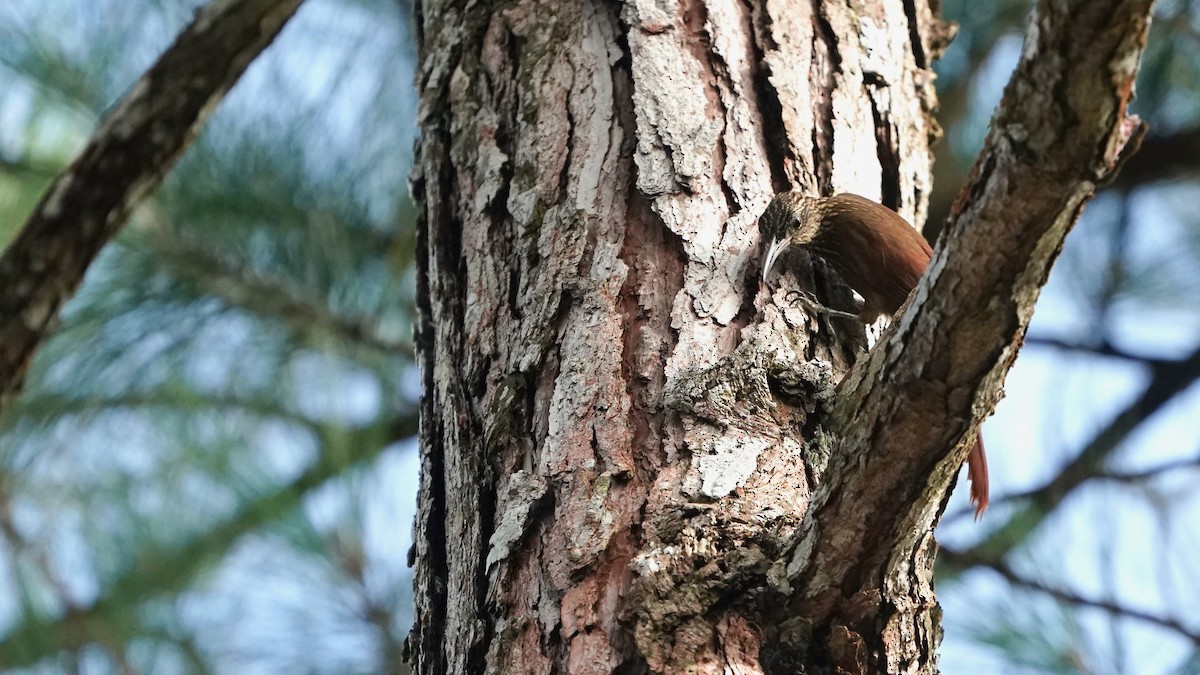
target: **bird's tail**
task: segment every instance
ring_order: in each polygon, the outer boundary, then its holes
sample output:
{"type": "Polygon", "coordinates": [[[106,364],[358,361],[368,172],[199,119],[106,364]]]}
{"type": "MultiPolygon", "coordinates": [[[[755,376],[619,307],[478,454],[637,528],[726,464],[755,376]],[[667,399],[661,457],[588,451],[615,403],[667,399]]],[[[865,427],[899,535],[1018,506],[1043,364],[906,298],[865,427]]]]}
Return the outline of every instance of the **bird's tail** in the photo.
{"type": "Polygon", "coordinates": [[[989,499],[989,483],[986,457],[981,433],[977,432],[976,441],[967,459],[968,469],[968,476],[971,482],[970,491],[970,500],[975,506],[975,519],[977,520],[987,508],[989,499]]]}

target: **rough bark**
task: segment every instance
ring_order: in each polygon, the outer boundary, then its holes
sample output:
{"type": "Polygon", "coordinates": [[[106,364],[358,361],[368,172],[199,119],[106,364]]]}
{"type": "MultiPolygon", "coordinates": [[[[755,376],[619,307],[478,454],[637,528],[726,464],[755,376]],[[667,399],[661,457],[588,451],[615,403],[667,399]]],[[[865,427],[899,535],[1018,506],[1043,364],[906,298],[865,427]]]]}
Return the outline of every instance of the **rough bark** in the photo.
{"type": "Polygon", "coordinates": [[[197,11],[195,18],[154,65],[117,104],[94,133],[81,155],[55,180],[0,260],[0,411],[5,409],[20,389],[33,354],[56,328],[60,309],[74,293],[101,248],[117,233],[133,209],[156,187],[195,136],[203,122],[254,59],[272,41],[303,0],[216,0],[197,11]]]}
{"type": "MultiPolygon", "coordinates": [[[[882,585],[885,603],[926,595],[909,587],[911,566],[931,564],[930,531],[940,513],[938,506],[968,451],[981,415],[992,409],[1001,394],[1003,381],[1021,346],[1035,302],[1066,235],[1099,184],[1110,180],[1146,129],[1126,112],[1149,26],[1151,0],[1080,2],[1041,2],[1031,17],[1023,54],[994,117],[988,139],[909,307],[869,357],[859,362],[840,387],[827,427],[847,451],[835,454],[830,476],[809,506],[815,509],[791,564],[807,578],[806,596],[870,584],[863,574],[886,570],[882,585]]],[[[926,613],[916,624],[918,631],[937,617],[926,613]]],[[[913,626],[897,626],[899,637],[913,626]]]]}
{"type": "MultiPolygon", "coordinates": [[[[913,308],[839,389],[864,334],[853,325],[811,314],[788,295],[801,286],[836,305],[847,293],[817,268],[770,289],[758,286],[757,217],[775,192],[794,187],[827,194],[847,190],[884,202],[918,225],[925,215],[936,100],[929,65],[950,35],[925,2],[724,2],[427,1],[418,6],[422,135],[413,188],[421,204],[418,348],[424,381],[421,496],[415,536],[417,620],[408,647],[419,673],[682,672],[935,672],[940,623],[931,580],[934,520],[966,446],[955,448],[994,401],[1040,283],[1087,188],[1111,169],[1125,110],[1146,4],[1107,2],[1078,38],[1061,30],[1058,9],[1044,6],[1040,37],[1063,49],[1101,41],[1110,59],[1063,61],[1068,51],[1028,48],[1026,56],[1059,64],[1022,80],[1009,101],[1058,117],[1026,120],[1024,129],[1062,132],[1019,142],[1055,160],[1056,186],[1071,186],[1055,204],[982,229],[963,256],[983,255],[983,231],[993,235],[981,265],[955,259],[953,242],[939,248],[913,308]],[[1051,142],[1069,136],[1069,152],[1051,142]]],[[[961,212],[986,219],[990,181],[1017,181],[1005,159],[992,158],[961,212]]],[[[950,241],[969,236],[957,220],[950,241]]]]}

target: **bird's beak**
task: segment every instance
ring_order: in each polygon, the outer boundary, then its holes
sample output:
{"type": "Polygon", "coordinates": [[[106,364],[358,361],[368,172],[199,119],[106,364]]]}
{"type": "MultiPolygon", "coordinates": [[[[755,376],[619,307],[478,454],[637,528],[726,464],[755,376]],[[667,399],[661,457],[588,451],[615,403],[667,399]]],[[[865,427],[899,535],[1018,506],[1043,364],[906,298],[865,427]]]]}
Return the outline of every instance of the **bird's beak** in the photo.
{"type": "Polygon", "coordinates": [[[765,282],[770,271],[778,258],[788,247],[788,239],[780,240],[773,237],[763,259],[762,270],[762,281],[765,282]]]}

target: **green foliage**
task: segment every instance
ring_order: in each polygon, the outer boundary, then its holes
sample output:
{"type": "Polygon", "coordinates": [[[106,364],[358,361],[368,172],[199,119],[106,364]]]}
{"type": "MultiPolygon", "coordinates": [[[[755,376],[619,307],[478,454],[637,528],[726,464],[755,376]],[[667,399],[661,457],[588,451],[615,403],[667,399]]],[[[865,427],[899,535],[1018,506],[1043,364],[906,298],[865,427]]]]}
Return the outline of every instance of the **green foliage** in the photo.
{"type": "MultiPolygon", "coordinates": [[[[397,492],[397,484],[414,481],[409,440],[416,431],[411,350],[413,229],[404,181],[413,102],[408,27],[394,3],[309,2],[273,48],[256,63],[170,177],[93,266],[83,287],[65,311],[63,328],[36,358],[25,393],[5,416],[0,444],[0,552],[0,609],[0,669],[181,671],[344,672],[395,671],[409,611],[403,544],[410,526],[394,509],[410,509],[411,492],[397,492]]],[[[111,105],[186,22],[195,3],[112,0],[97,3],[19,3],[0,7],[0,70],[17,85],[0,93],[0,236],[8,238],[111,105]]]]}

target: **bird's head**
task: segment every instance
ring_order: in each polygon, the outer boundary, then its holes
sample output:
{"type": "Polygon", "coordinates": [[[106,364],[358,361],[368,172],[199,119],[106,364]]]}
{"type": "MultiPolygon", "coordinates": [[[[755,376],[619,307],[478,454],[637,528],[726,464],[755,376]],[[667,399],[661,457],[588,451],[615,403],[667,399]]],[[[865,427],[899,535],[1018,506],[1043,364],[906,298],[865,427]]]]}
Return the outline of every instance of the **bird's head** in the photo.
{"type": "Polygon", "coordinates": [[[817,234],[824,216],[822,207],[824,200],[807,196],[797,191],[792,191],[775,196],[758,220],[761,239],[765,248],[762,267],[762,278],[765,282],[768,273],[781,255],[792,247],[805,246],[811,243],[817,234]]]}

